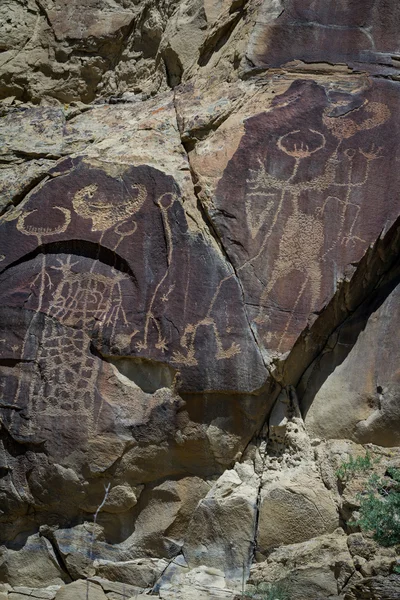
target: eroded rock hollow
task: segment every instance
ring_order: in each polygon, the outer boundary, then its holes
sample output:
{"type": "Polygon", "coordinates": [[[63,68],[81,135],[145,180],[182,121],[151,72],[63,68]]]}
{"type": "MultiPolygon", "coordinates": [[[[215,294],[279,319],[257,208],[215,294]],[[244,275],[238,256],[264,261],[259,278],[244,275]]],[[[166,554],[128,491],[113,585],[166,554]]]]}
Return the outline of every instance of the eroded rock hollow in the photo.
{"type": "Polygon", "coordinates": [[[3,0],[0,13],[0,599],[21,600],[25,598],[119,600],[152,594],[166,600],[234,598],[260,583],[289,585],[291,600],[397,598],[396,549],[381,549],[354,525],[363,481],[340,482],[336,474],[344,460],[369,453],[378,474],[400,465],[399,301],[400,269],[400,9],[396,0],[162,0],[3,0]]]}

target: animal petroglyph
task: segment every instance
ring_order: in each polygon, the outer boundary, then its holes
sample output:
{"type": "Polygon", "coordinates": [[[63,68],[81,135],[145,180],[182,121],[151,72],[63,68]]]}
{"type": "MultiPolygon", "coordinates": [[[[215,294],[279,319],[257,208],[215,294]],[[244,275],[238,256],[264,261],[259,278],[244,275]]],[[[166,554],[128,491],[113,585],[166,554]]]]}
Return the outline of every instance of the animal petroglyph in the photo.
{"type": "Polygon", "coordinates": [[[325,125],[338,140],[342,141],[351,138],[358,132],[372,129],[385,123],[390,117],[390,110],[385,104],[377,102],[370,102],[366,99],[362,106],[352,110],[350,114],[357,115],[357,113],[367,113],[369,116],[358,123],[347,114],[346,115],[333,117],[329,115],[329,109],[325,109],[322,119],[325,125]]]}
{"type": "MultiPolygon", "coordinates": [[[[166,270],[154,289],[147,311],[144,325],[143,338],[137,342],[136,347],[139,351],[149,348],[150,326],[155,327],[157,339],[154,343],[154,347],[164,353],[168,350],[168,341],[167,336],[163,334],[160,322],[155,313],[155,307],[158,300],[164,306],[168,304],[169,296],[173,292],[175,285],[170,283],[169,278],[171,268],[174,258],[174,242],[170,220],[170,210],[177,198],[175,194],[165,193],[158,199],[156,203],[160,211],[167,248],[167,263],[166,270]]],[[[226,350],[223,346],[217,325],[211,314],[220,292],[221,287],[226,279],[230,279],[230,276],[221,281],[208,307],[206,316],[193,324],[187,324],[180,339],[182,350],[173,352],[171,361],[175,364],[183,364],[187,366],[194,366],[198,364],[196,356],[196,336],[200,327],[211,327],[214,334],[217,346],[216,360],[228,359],[240,352],[239,344],[233,344],[226,350]]]]}
{"type": "Polygon", "coordinates": [[[211,315],[220,293],[225,283],[231,280],[234,274],[232,273],[221,280],[211,300],[205,317],[192,324],[188,324],[185,329],[180,341],[182,348],[186,351],[182,352],[178,351],[173,354],[172,361],[176,364],[184,364],[187,366],[196,366],[198,363],[195,353],[196,349],[196,336],[200,327],[211,327],[214,334],[217,347],[217,351],[215,356],[216,360],[222,360],[229,359],[242,352],[240,345],[234,342],[226,349],[223,348],[219,330],[214,318],[211,315]]]}
{"type": "MultiPolygon", "coordinates": [[[[91,219],[92,223],[92,231],[105,231],[122,222],[127,220],[140,210],[144,203],[147,197],[147,191],[144,185],[137,184],[127,187],[124,181],[120,177],[121,187],[121,195],[117,201],[108,199],[105,193],[100,190],[98,184],[93,184],[86,186],[75,193],[73,200],[73,207],[77,214],[83,218],[91,219]],[[134,196],[131,192],[135,192],[134,196]]],[[[129,233],[134,233],[134,229],[129,233]]]]}
{"type": "Polygon", "coordinates": [[[217,347],[217,351],[215,355],[216,360],[220,360],[229,359],[236,355],[241,353],[240,345],[234,342],[226,349],[224,350],[219,331],[214,319],[210,317],[206,317],[195,324],[187,325],[181,338],[181,346],[185,349],[185,353],[178,351],[173,354],[172,362],[176,364],[184,364],[187,366],[196,366],[198,361],[195,355],[196,349],[196,336],[200,327],[211,327],[214,334],[217,347]]]}

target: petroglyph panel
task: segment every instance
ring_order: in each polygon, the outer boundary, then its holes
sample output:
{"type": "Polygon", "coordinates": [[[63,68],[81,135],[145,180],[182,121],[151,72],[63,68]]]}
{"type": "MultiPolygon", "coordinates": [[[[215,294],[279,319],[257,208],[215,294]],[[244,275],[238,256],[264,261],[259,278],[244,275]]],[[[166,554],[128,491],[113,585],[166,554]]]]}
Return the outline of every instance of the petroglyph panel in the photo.
{"type": "Polygon", "coordinates": [[[397,2],[388,3],[383,0],[341,0],[330,4],[322,0],[290,0],[284,3],[276,3],[273,11],[270,0],[265,0],[261,3],[246,54],[252,67],[277,67],[294,61],[308,63],[329,63],[334,69],[340,63],[379,74],[394,75],[400,71],[397,55],[400,50],[398,32],[400,24],[400,8],[397,2]]]}
{"type": "Polygon", "coordinates": [[[0,273],[0,300],[2,311],[0,318],[0,357],[7,426],[17,440],[45,439],[61,420],[63,433],[67,438],[89,438],[113,426],[110,409],[101,383],[105,359],[120,356],[166,363],[178,374],[181,391],[251,391],[262,387],[266,378],[266,371],[246,319],[240,287],[231,267],[201,235],[189,232],[178,186],[173,178],[149,167],[130,167],[89,163],[79,159],[67,159],[57,165],[52,178],[30,195],[24,203],[6,213],[0,221],[0,252],[4,255],[0,273]],[[11,314],[16,326],[10,331],[7,322],[11,314]],[[254,365],[251,375],[246,371],[248,363],[254,365]]]}
{"type": "Polygon", "coordinates": [[[362,93],[351,93],[323,86],[311,81],[295,81],[286,92],[275,98],[269,111],[248,118],[244,123],[245,132],[235,153],[218,184],[210,213],[242,283],[254,331],[269,358],[289,352],[300,334],[329,301],[348,266],[359,261],[368,247],[395,218],[398,211],[398,170],[396,166],[396,139],[400,129],[395,84],[382,82],[362,93]]]}

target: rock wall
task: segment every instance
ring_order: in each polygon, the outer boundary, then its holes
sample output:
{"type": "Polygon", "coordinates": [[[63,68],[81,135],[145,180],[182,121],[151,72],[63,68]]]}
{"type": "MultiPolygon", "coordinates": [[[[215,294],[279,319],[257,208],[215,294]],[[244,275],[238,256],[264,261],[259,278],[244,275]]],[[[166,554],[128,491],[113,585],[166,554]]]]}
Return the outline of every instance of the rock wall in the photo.
{"type": "Polygon", "coordinates": [[[303,0],[145,0],[5,0],[0,7],[0,583],[0,595],[15,600],[27,597],[125,599],[148,590],[164,599],[231,598],[249,582],[290,582],[292,598],[364,597],[398,585],[395,550],[377,561],[378,549],[351,526],[357,506],[356,488],[341,486],[334,473],[342,461],[369,448],[379,459],[378,472],[399,464],[398,331],[400,231],[399,177],[400,9],[394,0],[324,2],[303,0]]]}

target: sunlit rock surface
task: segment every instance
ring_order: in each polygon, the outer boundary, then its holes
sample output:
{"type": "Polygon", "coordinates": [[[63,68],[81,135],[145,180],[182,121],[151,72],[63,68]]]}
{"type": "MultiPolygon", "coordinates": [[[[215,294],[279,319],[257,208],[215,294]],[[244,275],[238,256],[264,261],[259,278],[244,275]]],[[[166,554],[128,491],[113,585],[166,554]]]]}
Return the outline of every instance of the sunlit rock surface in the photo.
{"type": "Polygon", "coordinates": [[[399,465],[398,332],[400,227],[399,180],[400,10],[396,2],[277,0],[114,0],[4,0],[0,12],[0,599],[120,600],[151,593],[167,600],[230,598],[261,582],[289,584],[295,599],[397,597],[396,551],[381,551],[352,525],[368,473],[341,484],[336,472],[344,460],[370,452],[377,475],[399,465]]]}

